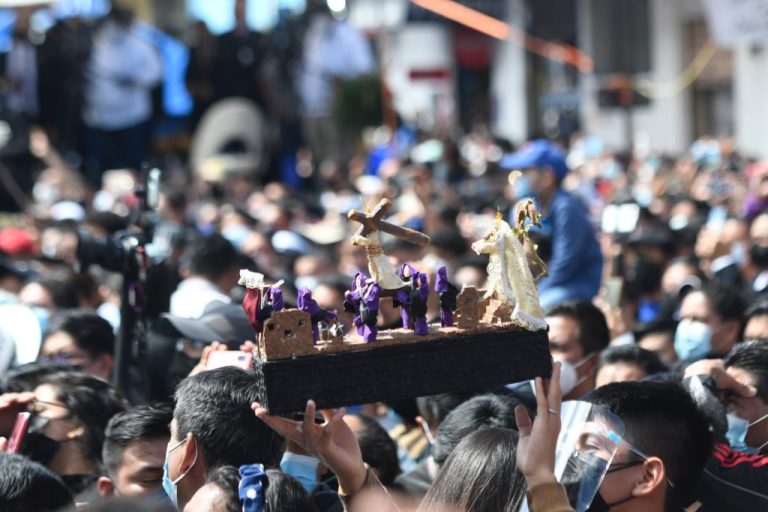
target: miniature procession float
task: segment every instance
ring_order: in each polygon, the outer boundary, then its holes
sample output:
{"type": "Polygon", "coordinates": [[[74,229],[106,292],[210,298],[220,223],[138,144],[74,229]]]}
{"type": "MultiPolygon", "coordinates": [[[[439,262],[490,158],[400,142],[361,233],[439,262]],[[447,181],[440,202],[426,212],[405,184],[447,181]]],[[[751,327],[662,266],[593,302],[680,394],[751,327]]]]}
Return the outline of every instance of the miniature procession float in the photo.
{"type": "Polygon", "coordinates": [[[254,359],[261,402],[273,415],[304,411],[307,399],[312,398],[319,408],[387,401],[441,393],[475,391],[551,374],[552,367],[544,318],[525,248],[527,244],[540,275],[547,273],[528,238],[528,227],[540,219],[531,201],[516,207],[517,226],[512,227],[498,215],[492,232],[472,245],[473,251],[489,255],[487,288],[483,291],[470,286],[457,287],[448,281],[445,267],[438,269],[434,285],[429,282],[428,276],[406,263],[395,269],[382,249],[378,233],[383,232],[416,244],[429,244],[429,236],[382,220],[391,204],[386,198],[367,214],[351,210],[348,219],[361,224],[351,242],[366,249],[370,276],[358,272],[345,295],[344,310],[354,314],[354,332],[344,334],[334,311],[323,311],[305,287],[298,291],[297,309],[284,309],[280,284],[266,285],[263,275],[243,269],[240,281],[247,289],[243,306],[256,333],[257,348],[254,359]],[[401,309],[402,329],[377,330],[377,317],[382,297],[392,297],[392,304],[401,309]],[[430,326],[427,321],[427,298],[431,292],[439,296],[440,322],[430,326]]]}

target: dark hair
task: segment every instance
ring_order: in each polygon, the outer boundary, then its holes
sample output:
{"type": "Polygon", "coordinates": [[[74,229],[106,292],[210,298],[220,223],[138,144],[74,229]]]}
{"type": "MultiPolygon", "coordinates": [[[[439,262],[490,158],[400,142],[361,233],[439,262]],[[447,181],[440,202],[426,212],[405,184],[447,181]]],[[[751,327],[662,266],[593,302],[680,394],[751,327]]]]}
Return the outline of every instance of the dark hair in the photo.
{"type": "Polygon", "coordinates": [[[454,449],[464,437],[482,428],[491,427],[516,428],[514,408],[521,403],[511,397],[492,394],[487,394],[475,397],[461,404],[452,411],[439,426],[432,451],[433,458],[438,465],[442,465],[454,449]]]}
{"type": "Polygon", "coordinates": [[[457,227],[442,227],[431,233],[431,246],[444,250],[457,257],[463,256],[468,251],[468,244],[466,240],[461,234],[457,227]]]}
{"type": "Polygon", "coordinates": [[[668,487],[666,493],[666,510],[678,510],[690,504],[692,495],[707,460],[711,454],[713,443],[707,419],[699,410],[691,397],[681,385],[672,383],[650,382],[622,382],[608,384],[589,393],[584,400],[604,407],[621,419],[625,426],[624,439],[650,456],[657,456],[663,461],[668,479],[674,483],[674,488],[668,487]]]}
{"type": "Polygon", "coordinates": [[[419,508],[419,512],[429,512],[449,509],[464,512],[516,512],[525,496],[526,486],[524,477],[516,466],[516,452],[519,433],[511,429],[490,427],[479,430],[470,434],[461,441],[442,467],[419,508]]]}
{"type": "Polygon", "coordinates": [[[218,234],[215,234],[194,240],[188,247],[185,254],[189,270],[192,275],[200,275],[212,279],[216,279],[232,269],[238,263],[238,253],[234,246],[225,238],[218,234]]]}
{"type": "Polygon", "coordinates": [[[742,327],[742,331],[740,335],[740,339],[744,339],[744,332],[750,320],[757,317],[768,315],[768,299],[764,298],[760,298],[754,302],[751,303],[745,312],[742,327]]]}
{"type": "Polygon", "coordinates": [[[207,477],[206,484],[211,483],[219,488],[224,499],[224,507],[227,512],[238,512],[242,510],[242,504],[239,498],[239,487],[240,475],[237,467],[226,465],[214,469],[207,477]]]}
{"type": "Polygon", "coordinates": [[[474,395],[471,393],[454,393],[450,394],[441,394],[416,398],[416,402],[419,413],[429,426],[434,426],[439,425],[448,415],[454,409],[474,395]]]}
{"type": "Polygon", "coordinates": [[[134,442],[159,439],[170,437],[169,425],[173,416],[172,408],[167,404],[155,405],[141,405],[117,414],[110,419],[106,428],[104,444],[102,450],[102,460],[106,468],[113,477],[121,466],[124,451],[134,442]]]}
{"type": "Polygon", "coordinates": [[[52,512],[68,507],[73,507],[74,503],[70,492],[59,477],[42,465],[19,455],[0,452],[0,510],[7,512],[52,512]]]}
{"type": "Polygon", "coordinates": [[[768,342],[762,341],[751,341],[737,344],[724,359],[724,363],[726,367],[732,367],[741,369],[753,375],[756,379],[757,394],[764,403],[768,403],[768,342]]]}
{"type": "Polygon", "coordinates": [[[2,385],[0,388],[3,393],[34,391],[37,386],[44,382],[49,375],[63,371],[70,371],[72,367],[59,363],[37,362],[33,362],[14,368],[9,369],[2,379],[2,385]]]}
{"type": "Polygon", "coordinates": [[[77,347],[87,352],[93,359],[103,354],[112,355],[114,351],[115,335],[112,327],[109,322],[93,312],[84,310],[68,311],[56,318],[52,323],[47,332],[47,337],[56,332],[64,332],[72,337],[77,347]]]}
{"type": "Polygon", "coordinates": [[[716,281],[712,281],[706,285],[700,290],[707,298],[713,310],[724,320],[736,320],[742,323],[746,302],[740,290],[733,286],[716,281]]]}
{"type": "Polygon", "coordinates": [[[182,213],[186,210],[188,202],[186,193],[184,189],[166,184],[161,187],[160,191],[169,207],[176,212],[182,213]]]}
{"type": "Polygon", "coordinates": [[[623,363],[633,364],[641,368],[645,373],[648,376],[663,372],[667,370],[667,366],[664,364],[656,353],[642,348],[633,344],[619,346],[609,347],[601,353],[597,369],[601,369],[603,366],[612,364],[623,363]]]}
{"type": "Polygon", "coordinates": [[[172,505],[169,501],[163,500],[159,500],[155,497],[137,496],[133,497],[121,496],[114,496],[112,497],[102,497],[81,508],[77,508],[77,512],[177,512],[177,508],[172,505]]]}
{"type": "Polygon", "coordinates": [[[312,499],[298,481],[291,477],[277,470],[267,470],[268,483],[265,495],[265,512],[317,512],[317,508],[312,499]]]}
{"type": "Polygon", "coordinates": [[[177,440],[181,440],[189,432],[193,433],[211,470],[223,465],[232,465],[238,467],[245,464],[260,463],[269,468],[278,468],[284,449],[284,439],[254,415],[250,407],[257,398],[258,385],[255,372],[233,367],[224,367],[200,373],[187,378],[180,383],[175,394],[176,403],[174,417],[177,423],[177,440]]]}
{"type": "Polygon", "coordinates": [[[56,308],[61,309],[73,309],[79,307],[79,298],[76,286],[68,279],[38,278],[30,281],[26,284],[38,284],[50,294],[52,301],[56,308]]]}
{"type": "Polygon", "coordinates": [[[83,426],[85,433],[79,441],[83,449],[83,455],[95,464],[100,464],[102,450],[107,424],[112,417],[126,409],[127,404],[118,390],[105,381],[95,377],[77,372],[60,372],[47,376],[41,384],[47,384],[56,388],[56,397],[83,426]]]}
{"type": "MultiPolygon", "coordinates": [[[[316,506],[299,482],[277,470],[266,470],[267,480],[264,493],[265,503],[264,512],[317,512],[316,506]]],[[[212,483],[221,489],[225,502],[226,512],[239,512],[243,509],[239,497],[239,484],[240,478],[238,468],[231,466],[220,466],[209,475],[206,483],[212,483]]]]}
{"type": "Polygon", "coordinates": [[[391,438],[385,429],[374,420],[364,415],[353,415],[362,425],[361,429],[355,432],[356,437],[362,453],[362,457],[365,463],[375,470],[382,484],[386,486],[392,485],[395,479],[401,472],[398,457],[398,450],[396,442],[391,438]]]}
{"type": "Polygon", "coordinates": [[[585,355],[591,353],[600,352],[608,346],[610,341],[610,332],[604,315],[601,310],[590,301],[568,301],[555,306],[547,311],[546,316],[551,317],[561,316],[570,318],[576,321],[579,326],[579,330],[577,339],[585,355]]]}

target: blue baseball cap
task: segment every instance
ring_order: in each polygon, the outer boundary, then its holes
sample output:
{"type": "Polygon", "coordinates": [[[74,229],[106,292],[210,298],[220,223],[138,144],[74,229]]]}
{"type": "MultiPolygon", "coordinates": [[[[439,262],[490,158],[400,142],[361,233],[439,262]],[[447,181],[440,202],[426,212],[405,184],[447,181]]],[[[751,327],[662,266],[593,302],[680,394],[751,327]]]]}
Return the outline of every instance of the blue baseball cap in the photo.
{"type": "Polygon", "coordinates": [[[568,174],[569,170],[563,151],[557,146],[548,140],[541,139],[527,142],[517,152],[506,155],[499,162],[500,167],[508,170],[538,168],[548,166],[552,168],[557,176],[561,180],[568,174]]]}

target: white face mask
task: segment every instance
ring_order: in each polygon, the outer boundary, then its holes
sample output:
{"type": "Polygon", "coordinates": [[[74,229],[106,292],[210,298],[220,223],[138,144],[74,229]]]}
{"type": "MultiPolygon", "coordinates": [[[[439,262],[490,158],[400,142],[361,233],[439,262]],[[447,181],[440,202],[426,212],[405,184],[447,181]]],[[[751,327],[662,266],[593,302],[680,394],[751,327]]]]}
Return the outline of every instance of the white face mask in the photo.
{"type": "Polygon", "coordinates": [[[554,362],[561,362],[560,384],[562,395],[565,396],[582,383],[587,380],[589,374],[579,377],[577,370],[584,365],[592,355],[592,352],[574,364],[566,360],[561,356],[553,356],[554,362]]]}

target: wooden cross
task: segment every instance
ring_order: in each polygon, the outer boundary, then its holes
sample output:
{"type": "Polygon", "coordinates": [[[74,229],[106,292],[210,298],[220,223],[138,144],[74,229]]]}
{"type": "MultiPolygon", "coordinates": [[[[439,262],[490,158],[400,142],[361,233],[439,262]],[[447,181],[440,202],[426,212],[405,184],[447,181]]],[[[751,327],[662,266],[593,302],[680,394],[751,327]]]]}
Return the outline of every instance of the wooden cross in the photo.
{"type": "Polygon", "coordinates": [[[383,198],[379,203],[368,215],[352,209],[348,214],[349,219],[361,224],[355,234],[364,237],[375,231],[385,232],[398,238],[419,245],[428,245],[430,241],[430,237],[425,234],[415,230],[407,228],[382,220],[383,217],[390,208],[392,204],[389,199],[383,198]]]}

